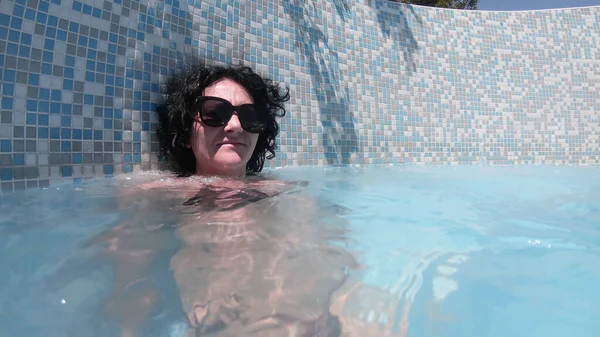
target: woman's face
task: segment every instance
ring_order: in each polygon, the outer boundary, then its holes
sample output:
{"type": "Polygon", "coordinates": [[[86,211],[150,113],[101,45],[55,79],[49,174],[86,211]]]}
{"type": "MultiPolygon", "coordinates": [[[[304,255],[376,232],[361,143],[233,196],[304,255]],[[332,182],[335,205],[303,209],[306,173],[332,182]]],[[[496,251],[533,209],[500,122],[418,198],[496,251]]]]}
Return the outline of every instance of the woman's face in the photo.
{"type": "MultiPolygon", "coordinates": [[[[202,175],[237,176],[243,176],[246,172],[246,166],[255,148],[258,138],[258,134],[248,132],[242,129],[238,116],[234,114],[226,125],[219,127],[206,126],[199,118],[195,119],[192,132],[190,145],[196,159],[196,173],[202,175]]],[[[238,83],[229,79],[222,79],[205,89],[203,95],[217,97],[227,100],[234,106],[239,106],[243,104],[254,104],[253,100],[249,93],[238,83]]]]}

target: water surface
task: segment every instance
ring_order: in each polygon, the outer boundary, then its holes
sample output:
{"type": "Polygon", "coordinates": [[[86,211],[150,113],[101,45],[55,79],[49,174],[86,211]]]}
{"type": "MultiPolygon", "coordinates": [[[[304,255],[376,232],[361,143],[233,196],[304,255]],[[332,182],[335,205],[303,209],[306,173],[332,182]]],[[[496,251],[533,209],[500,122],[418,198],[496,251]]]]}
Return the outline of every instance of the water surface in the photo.
{"type": "MultiPolygon", "coordinates": [[[[597,336],[600,290],[595,286],[600,280],[600,169],[591,167],[492,167],[409,166],[360,168],[288,168],[265,173],[265,178],[309,183],[288,185],[272,198],[251,191],[218,198],[219,207],[232,207],[235,216],[209,221],[206,214],[213,214],[200,187],[219,181],[193,178],[185,184],[170,182],[163,173],[147,173],[88,183],[4,196],[0,204],[0,336],[114,336],[121,328],[114,317],[118,307],[133,317],[141,312],[141,306],[107,305],[116,288],[131,290],[136,286],[118,286],[118,266],[108,253],[117,238],[128,253],[152,251],[151,260],[137,275],[158,289],[159,299],[144,317],[140,332],[144,336],[179,336],[186,318],[187,293],[196,298],[236,292],[236,302],[221,305],[235,315],[256,321],[261,319],[235,309],[240,302],[252,307],[256,317],[275,309],[292,317],[312,317],[326,308],[340,319],[344,336],[373,336],[597,336]],[[139,188],[161,179],[168,181],[161,189],[139,188]],[[115,227],[128,229],[113,236],[115,227]],[[192,274],[201,267],[210,273],[192,274]],[[201,196],[189,205],[182,205],[196,196],[201,196]],[[173,261],[181,261],[174,270],[173,261]]],[[[134,276],[140,260],[125,258],[116,261],[134,276]]],[[[219,337],[228,329],[206,332],[219,337]]],[[[240,328],[231,323],[230,332],[240,328]]]]}

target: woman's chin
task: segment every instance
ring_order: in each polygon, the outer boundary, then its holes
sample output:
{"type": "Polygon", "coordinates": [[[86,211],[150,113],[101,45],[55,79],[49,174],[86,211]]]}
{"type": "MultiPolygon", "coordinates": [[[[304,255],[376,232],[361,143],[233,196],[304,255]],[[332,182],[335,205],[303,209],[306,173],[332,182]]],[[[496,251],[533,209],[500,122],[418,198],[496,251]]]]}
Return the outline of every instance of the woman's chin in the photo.
{"type": "Polygon", "coordinates": [[[241,157],[236,153],[232,151],[231,153],[227,153],[221,154],[215,158],[215,163],[224,168],[229,169],[235,169],[241,167],[245,168],[247,162],[244,161],[242,157],[241,157]]]}

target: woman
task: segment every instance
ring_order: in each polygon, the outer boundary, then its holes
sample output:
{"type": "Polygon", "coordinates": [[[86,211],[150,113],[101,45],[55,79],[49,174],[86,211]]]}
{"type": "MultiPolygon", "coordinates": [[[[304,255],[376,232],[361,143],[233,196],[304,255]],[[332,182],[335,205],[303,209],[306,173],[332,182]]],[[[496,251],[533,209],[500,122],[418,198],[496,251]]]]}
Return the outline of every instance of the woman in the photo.
{"type": "MultiPolygon", "coordinates": [[[[270,80],[261,77],[248,67],[227,67],[199,65],[188,68],[167,82],[165,100],[158,107],[160,149],[171,170],[181,177],[192,176],[217,177],[211,180],[193,184],[187,179],[163,180],[142,187],[164,196],[175,193],[173,197],[188,200],[173,209],[181,215],[175,234],[184,247],[177,250],[170,263],[181,297],[181,302],[194,336],[338,336],[340,332],[339,321],[329,314],[329,300],[332,293],[341,286],[346,277],[346,269],[354,264],[350,255],[330,244],[329,238],[338,234],[340,227],[315,226],[318,208],[313,201],[287,193],[294,189],[294,184],[260,179],[246,179],[262,170],[265,159],[273,159],[279,127],[275,118],[285,116],[284,103],[289,100],[289,93],[270,80]]],[[[139,326],[159,299],[159,294],[151,282],[145,282],[144,271],[155,252],[144,245],[148,240],[144,234],[130,226],[121,226],[119,234],[111,234],[110,249],[117,262],[116,282],[108,307],[111,313],[123,320],[123,337],[139,334],[139,326]]],[[[169,238],[152,235],[152,244],[162,240],[169,246],[169,238]]],[[[138,193],[131,195],[133,202],[140,202],[138,193]]],[[[139,216],[148,218],[148,212],[138,212],[139,216]]],[[[156,203],[149,203],[148,208],[156,207],[156,203]]]]}
{"type": "Polygon", "coordinates": [[[159,124],[158,133],[162,153],[166,156],[172,170],[182,175],[197,175],[240,176],[257,173],[262,170],[265,159],[273,159],[277,147],[276,140],[279,128],[276,118],[285,116],[284,102],[289,101],[289,90],[281,91],[277,84],[273,84],[271,80],[262,78],[249,67],[223,67],[198,65],[179,74],[167,83],[166,99],[158,108],[159,124]]]}

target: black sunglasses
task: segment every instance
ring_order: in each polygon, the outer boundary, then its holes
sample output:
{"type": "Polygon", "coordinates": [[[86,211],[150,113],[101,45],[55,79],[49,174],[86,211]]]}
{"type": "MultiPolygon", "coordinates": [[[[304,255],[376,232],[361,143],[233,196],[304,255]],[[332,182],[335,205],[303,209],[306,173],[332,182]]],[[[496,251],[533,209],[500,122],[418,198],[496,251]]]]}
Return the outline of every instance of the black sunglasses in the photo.
{"type": "Polygon", "coordinates": [[[238,106],[234,106],[228,101],[219,97],[205,96],[201,96],[196,101],[194,106],[202,122],[206,125],[212,127],[222,127],[228,123],[235,112],[238,117],[241,125],[244,130],[251,133],[259,133],[263,131],[267,122],[268,114],[253,104],[245,104],[238,106]]]}

